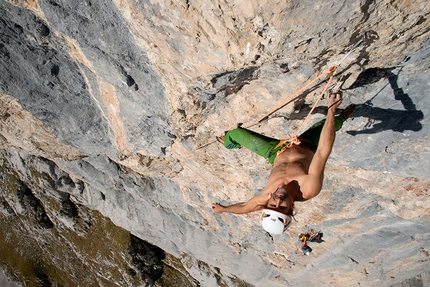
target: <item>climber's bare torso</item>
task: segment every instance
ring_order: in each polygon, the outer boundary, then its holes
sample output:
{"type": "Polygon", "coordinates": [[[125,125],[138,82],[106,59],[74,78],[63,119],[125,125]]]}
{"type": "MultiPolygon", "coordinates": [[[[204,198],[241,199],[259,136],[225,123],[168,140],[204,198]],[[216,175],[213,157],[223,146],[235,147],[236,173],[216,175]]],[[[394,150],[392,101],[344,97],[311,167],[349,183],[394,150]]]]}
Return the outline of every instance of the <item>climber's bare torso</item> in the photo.
{"type": "Polygon", "coordinates": [[[288,190],[291,194],[294,201],[301,201],[305,200],[300,189],[303,181],[308,173],[309,167],[314,156],[314,152],[306,148],[293,145],[291,148],[287,149],[277,157],[275,161],[266,186],[272,186],[276,189],[266,190],[270,193],[274,193],[278,187],[287,186],[288,190]]]}
{"type": "Polygon", "coordinates": [[[216,213],[228,212],[238,214],[242,214],[266,208],[274,209],[285,214],[292,214],[293,201],[303,201],[317,196],[321,190],[324,176],[324,169],[334,143],[335,135],[335,112],[342,99],[340,94],[332,94],[329,99],[328,106],[328,113],[323,127],[321,131],[319,143],[315,153],[308,149],[298,146],[293,146],[276,157],[275,161],[267,183],[261,194],[255,196],[246,202],[241,202],[226,206],[216,203],[212,204],[212,209],[216,213]]]}

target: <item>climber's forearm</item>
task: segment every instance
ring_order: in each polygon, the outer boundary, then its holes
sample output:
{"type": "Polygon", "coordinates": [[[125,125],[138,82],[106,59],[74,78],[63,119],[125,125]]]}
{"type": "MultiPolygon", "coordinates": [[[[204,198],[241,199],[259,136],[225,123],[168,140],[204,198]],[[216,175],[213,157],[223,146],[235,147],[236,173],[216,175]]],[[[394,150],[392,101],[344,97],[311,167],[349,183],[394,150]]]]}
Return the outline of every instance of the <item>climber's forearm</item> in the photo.
{"type": "Polygon", "coordinates": [[[317,151],[321,152],[325,157],[328,157],[332,150],[333,145],[335,140],[335,134],[336,130],[335,125],[335,109],[329,109],[328,112],[327,117],[320,135],[320,138],[318,146],[317,151]]]}
{"type": "Polygon", "coordinates": [[[243,214],[248,213],[246,208],[246,204],[245,202],[242,202],[238,203],[226,206],[222,206],[222,212],[225,212],[237,214],[243,214]]]}
{"type": "Polygon", "coordinates": [[[261,199],[261,196],[256,196],[246,202],[241,202],[226,206],[216,203],[212,205],[212,208],[215,213],[220,213],[225,212],[237,214],[245,214],[253,211],[260,210],[264,204],[261,199]]]}

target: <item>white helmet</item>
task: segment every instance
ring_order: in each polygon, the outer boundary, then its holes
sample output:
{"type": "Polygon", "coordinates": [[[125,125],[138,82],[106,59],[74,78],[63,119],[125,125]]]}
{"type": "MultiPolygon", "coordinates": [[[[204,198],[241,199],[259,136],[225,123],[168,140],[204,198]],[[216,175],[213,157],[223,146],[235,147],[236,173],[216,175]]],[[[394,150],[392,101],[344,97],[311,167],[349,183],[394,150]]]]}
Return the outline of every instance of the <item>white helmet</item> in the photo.
{"type": "Polygon", "coordinates": [[[262,220],[262,225],[265,230],[271,234],[278,235],[283,233],[289,226],[291,222],[291,216],[282,213],[271,209],[264,209],[261,216],[262,220]]]}

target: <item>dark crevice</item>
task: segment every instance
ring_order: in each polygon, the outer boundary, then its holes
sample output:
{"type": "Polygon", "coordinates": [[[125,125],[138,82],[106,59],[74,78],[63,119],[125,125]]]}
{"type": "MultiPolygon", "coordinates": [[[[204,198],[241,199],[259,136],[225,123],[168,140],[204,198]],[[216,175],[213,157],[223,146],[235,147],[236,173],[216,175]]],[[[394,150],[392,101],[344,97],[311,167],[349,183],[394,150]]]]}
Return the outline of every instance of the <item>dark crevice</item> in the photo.
{"type": "MultiPolygon", "coordinates": [[[[135,268],[140,275],[142,280],[151,286],[162,276],[164,272],[162,260],[165,259],[165,254],[163,250],[158,247],[140,239],[134,235],[130,235],[130,244],[127,250],[128,254],[132,257],[132,263],[135,268]]],[[[130,270],[131,273],[138,274],[134,271],[130,270]]]]}
{"type": "Polygon", "coordinates": [[[361,73],[359,75],[355,81],[348,89],[353,89],[374,83],[375,83],[387,77],[392,74],[392,72],[393,68],[370,68],[368,69],[367,69],[361,73]]]}
{"type": "Polygon", "coordinates": [[[60,67],[58,65],[54,65],[53,67],[52,65],[51,71],[51,75],[54,76],[58,76],[60,71],[60,67]]]}
{"type": "Polygon", "coordinates": [[[39,200],[33,193],[25,184],[25,183],[19,180],[19,186],[17,192],[18,199],[23,209],[27,212],[29,216],[33,217],[41,227],[46,229],[53,228],[54,225],[47,215],[44,208],[39,200]]]}
{"type": "Polygon", "coordinates": [[[227,96],[236,93],[241,90],[244,86],[248,84],[252,81],[258,78],[258,73],[257,72],[259,68],[255,66],[247,68],[245,68],[237,71],[221,73],[214,76],[211,81],[213,87],[219,92],[223,92],[227,96]]]}
{"type": "Polygon", "coordinates": [[[76,219],[78,216],[79,215],[77,206],[72,202],[70,198],[70,194],[65,194],[61,201],[61,207],[60,214],[69,218],[71,218],[76,219]]]}
{"type": "Polygon", "coordinates": [[[38,30],[40,35],[40,36],[45,37],[49,36],[50,34],[50,29],[44,24],[42,24],[39,28],[38,30]]]}

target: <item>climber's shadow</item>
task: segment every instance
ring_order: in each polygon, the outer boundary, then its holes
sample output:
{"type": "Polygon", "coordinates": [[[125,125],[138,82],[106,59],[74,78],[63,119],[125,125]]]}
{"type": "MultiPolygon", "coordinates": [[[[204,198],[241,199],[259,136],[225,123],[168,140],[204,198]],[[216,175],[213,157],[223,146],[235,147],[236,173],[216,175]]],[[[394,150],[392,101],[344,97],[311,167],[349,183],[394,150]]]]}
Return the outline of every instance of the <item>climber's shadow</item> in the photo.
{"type": "Polygon", "coordinates": [[[378,81],[383,78],[387,79],[393,91],[395,100],[401,101],[404,108],[404,110],[385,109],[377,107],[373,107],[372,101],[376,96],[363,104],[357,106],[354,117],[366,117],[369,119],[367,124],[364,129],[357,131],[348,131],[346,132],[352,135],[377,133],[386,130],[391,130],[399,132],[402,132],[406,130],[417,131],[422,130],[422,124],[419,122],[423,120],[424,116],[422,111],[416,109],[416,107],[412,100],[407,93],[404,93],[403,89],[399,87],[397,82],[398,78],[398,74],[394,74],[391,69],[382,69],[374,68],[367,70],[360,75],[350,89],[362,86],[378,81]]]}
{"type": "MultiPolygon", "coordinates": [[[[372,101],[379,93],[376,94],[373,98],[362,104],[358,104],[352,117],[364,117],[368,118],[368,122],[364,129],[347,131],[350,135],[365,134],[371,134],[380,132],[386,130],[391,130],[401,132],[407,130],[418,131],[422,129],[421,121],[424,117],[423,112],[417,109],[408,94],[404,93],[403,89],[399,87],[397,82],[398,74],[394,74],[391,67],[387,69],[375,68],[365,70],[348,89],[353,89],[374,83],[384,78],[386,78],[393,91],[395,100],[400,100],[405,110],[385,109],[373,106],[372,101]]],[[[291,119],[299,119],[309,112],[310,106],[304,104],[304,100],[295,101],[295,108],[300,111],[288,117],[291,119]]],[[[327,114],[327,107],[317,107],[313,113],[327,114]]]]}
{"type": "Polygon", "coordinates": [[[422,128],[420,121],[423,120],[423,115],[422,111],[414,110],[402,110],[384,109],[376,107],[372,107],[371,104],[366,103],[359,106],[354,113],[354,117],[368,117],[368,122],[364,129],[356,131],[352,130],[346,132],[352,135],[363,134],[371,134],[380,132],[386,130],[391,130],[399,132],[402,132],[406,130],[417,131],[421,130],[422,128]]]}

